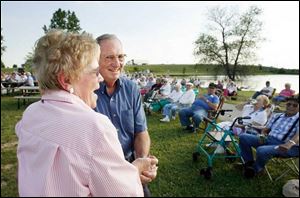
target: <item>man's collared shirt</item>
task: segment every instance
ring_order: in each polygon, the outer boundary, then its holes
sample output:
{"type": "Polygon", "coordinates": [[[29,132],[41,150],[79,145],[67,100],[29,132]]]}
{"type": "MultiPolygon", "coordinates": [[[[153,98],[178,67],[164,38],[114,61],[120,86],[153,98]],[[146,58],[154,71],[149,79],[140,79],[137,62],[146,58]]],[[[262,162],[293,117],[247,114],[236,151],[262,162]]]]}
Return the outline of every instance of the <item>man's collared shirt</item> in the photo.
{"type": "Polygon", "coordinates": [[[134,148],[134,139],[135,133],[146,131],[147,127],[145,113],[142,105],[141,96],[137,85],[128,79],[121,76],[117,81],[117,86],[115,91],[112,95],[108,95],[105,82],[100,82],[100,88],[94,92],[98,95],[97,106],[96,111],[101,113],[109,117],[113,124],[117,129],[120,142],[122,146],[125,157],[128,158],[133,154],[134,148]]]}
{"type": "MultiPolygon", "coordinates": [[[[273,116],[270,120],[267,125],[267,128],[271,129],[269,136],[271,136],[279,140],[280,140],[284,141],[283,138],[289,131],[292,126],[296,121],[299,117],[299,112],[293,116],[289,117],[285,115],[287,114],[278,113],[273,116]],[[277,117],[280,116],[279,118],[277,117]]],[[[290,139],[295,135],[295,133],[299,131],[299,119],[297,123],[295,126],[287,137],[285,141],[288,141],[290,139]]]]}
{"type": "MultiPolygon", "coordinates": [[[[199,109],[199,108],[203,109],[207,111],[212,109],[203,99],[197,98],[192,105],[192,108],[195,109],[199,109]]],[[[218,96],[214,95],[204,94],[203,96],[212,103],[214,104],[218,104],[219,103],[219,99],[218,96]]]]}

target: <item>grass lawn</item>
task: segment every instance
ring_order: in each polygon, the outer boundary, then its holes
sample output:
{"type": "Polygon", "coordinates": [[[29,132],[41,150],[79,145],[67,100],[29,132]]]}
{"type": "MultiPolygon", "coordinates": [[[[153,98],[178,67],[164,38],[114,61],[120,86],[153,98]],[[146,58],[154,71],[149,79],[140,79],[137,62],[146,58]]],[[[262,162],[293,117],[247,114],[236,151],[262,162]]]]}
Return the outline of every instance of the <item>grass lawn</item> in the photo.
{"type": "MultiPolygon", "coordinates": [[[[275,197],[282,196],[282,187],[288,179],[295,178],[292,176],[287,176],[274,183],[270,182],[267,175],[249,180],[244,179],[240,170],[236,170],[231,164],[222,159],[215,160],[213,164],[213,175],[211,180],[206,180],[199,176],[199,168],[203,168],[207,167],[207,161],[204,155],[200,156],[198,162],[192,162],[192,154],[202,134],[201,133],[193,134],[183,132],[180,126],[178,118],[174,121],[168,124],[159,122],[161,115],[155,113],[147,117],[149,131],[151,138],[151,153],[159,158],[159,162],[158,177],[149,186],[153,196],[170,196],[179,197],[183,196],[187,197],[192,196],[228,196],[247,197],[251,196],[260,197],[275,197]]],[[[16,154],[17,142],[14,126],[20,118],[25,108],[23,105],[19,111],[17,108],[17,101],[10,96],[1,96],[1,196],[6,197],[14,197],[18,196],[16,180],[17,162],[16,154]]],[[[241,92],[237,101],[226,101],[235,104],[241,102],[239,99],[248,98],[253,94],[249,92],[241,92]]],[[[272,167],[271,171],[280,172],[280,168],[272,167]]]]}

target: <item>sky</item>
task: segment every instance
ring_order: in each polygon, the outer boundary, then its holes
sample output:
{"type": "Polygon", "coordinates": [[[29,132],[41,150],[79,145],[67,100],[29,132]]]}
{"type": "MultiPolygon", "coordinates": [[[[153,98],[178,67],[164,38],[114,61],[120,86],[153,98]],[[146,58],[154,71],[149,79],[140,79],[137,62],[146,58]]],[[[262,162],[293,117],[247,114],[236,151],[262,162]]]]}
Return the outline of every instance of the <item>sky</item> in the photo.
{"type": "Polygon", "coordinates": [[[267,40],[259,45],[260,47],[257,51],[257,60],[251,64],[284,68],[299,69],[299,2],[278,1],[270,2],[253,1],[245,2],[232,2],[228,1],[222,2],[207,2],[203,1],[199,2],[182,2],[178,1],[174,2],[141,2],[115,2],[100,1],[98,2],[78,1],[74,2],[70,1],[66,2],[43,1],[25,2],[1,1],[1,33],[4,37],[4,43],[6,50],[1,57],[1,59],[7,67],[16,64],[19,66],[25,62],[25,58],[28,53],[33,51],[34,45],[37,39],[44,35],[42,28],[44,25],[49,26],[53,13],[59,9],[74,11],[80,22],[80,27],[87,32],[91,33],[95,38],[105,33],[109,33],[116,34],[122,42],[128,60],[133,59],[151,64],[194,64],[199,61],[193,54],[195,46],[194,43],[200,33],[206,33],[208,24],[207,15],[209,9],[216,5],[229,7],[232,6],[241,13],[247,9],[252,5],[256,5],[262,9],[263,13],[260,17],[264,25],[262,35],[267,40]]]}

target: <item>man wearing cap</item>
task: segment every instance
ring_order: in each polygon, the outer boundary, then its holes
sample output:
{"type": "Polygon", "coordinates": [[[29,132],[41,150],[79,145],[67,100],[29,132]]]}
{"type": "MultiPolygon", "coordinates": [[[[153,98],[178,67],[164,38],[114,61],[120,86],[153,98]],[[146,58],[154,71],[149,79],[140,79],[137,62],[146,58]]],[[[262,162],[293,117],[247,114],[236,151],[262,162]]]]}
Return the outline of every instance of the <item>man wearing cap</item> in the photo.
{"type": "Polygon", "coordinates": [[[185,129],[195,133],[200,124],[203,119],[204,116],[207,116],[207,111],[210,110],[216,110],[219,102],[219,99],[217,95],[215,95],[216,87],[215,83],[210,83],[208,87],[208,91],[207,94],[202,95],[201,93],[199,96],[194,102],[191,107],[187,108],[185,108],[179,111],[179,116],[182,127],[183,126],[187,128],[185,129]],[[192,125],[190,118],[192,117],[193,124],[195,125],[192,125]]]}

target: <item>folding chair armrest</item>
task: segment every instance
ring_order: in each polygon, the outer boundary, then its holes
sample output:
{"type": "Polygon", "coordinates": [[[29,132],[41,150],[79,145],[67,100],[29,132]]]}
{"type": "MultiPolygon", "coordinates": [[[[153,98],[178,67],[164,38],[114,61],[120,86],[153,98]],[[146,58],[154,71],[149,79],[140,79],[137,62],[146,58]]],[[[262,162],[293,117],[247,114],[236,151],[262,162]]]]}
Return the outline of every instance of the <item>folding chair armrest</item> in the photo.
{"type": "Polygon", "coordinates": [[[213,120],[212,120],[209,118],[204,116],[203,119],[211,124],[214,124],[213,120]]]}

